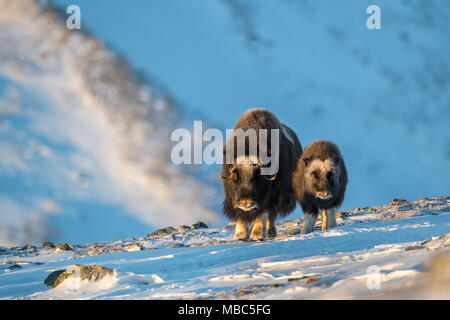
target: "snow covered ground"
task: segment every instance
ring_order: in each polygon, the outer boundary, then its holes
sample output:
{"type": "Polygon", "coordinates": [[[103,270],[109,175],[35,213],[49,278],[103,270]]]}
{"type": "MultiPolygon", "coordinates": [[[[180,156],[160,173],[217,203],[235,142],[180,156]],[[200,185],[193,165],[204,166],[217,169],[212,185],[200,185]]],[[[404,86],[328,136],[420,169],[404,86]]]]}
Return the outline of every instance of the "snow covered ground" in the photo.
{"type": "Polygon", "coordinates": [[[313,234],[299,235],[301,219],[281,222],[278,226],[278,236],[274,239],[261,242],[241,242],[233,240],[233,224],[228,225],[221,229],[200,228],[184,226],[168,228],[143,237],[111,242],[71,245],[72,250],[53,249],[48,247],[0,248],[0,299],[229,299],[376,298],[450,298],[450,196],[410,201],[393,201],[388,205],[339,212],[338,227],[321,232],[319,221],[313,234]],[[73,264],[88,265],[98,265],[113,269],[113,273],[97,280],[81,280],[81,287],[74,287],[71,277],[52,289],[43,282],[51,272],[66,269],[73,264]]]}
{"type": "MultiPolygon", "coordinates": [[[[337,1],[293,0],[213,0],[167,1],[53,0],[62,13],[40,0],[0,0],[0,246],[41,244],[45,240],[74,243],[117,240],[136,236],[170,224],[189,224],[199,219],[217,228],[225,223],[219,209],[223,196],[217,168],[205,165],[187,169],[174,166],[170,159],[170,132],[179,127],[191,128],[193,120],[203,120],[222,130],[233,127],[240,114],[250,107],[264,107],[274,111],[281,120],[295,130],[304,146],[317,138],[331,139],[338,144],[345,158],[350,180],[343,208],[378,204],[395,197],[410,199],[445,194],[450,190],[450,75],[449,61],[450,13],[448,0],[377,1],[382,11],[382,30],[366,29],[366,8],[374,1],[350,0],[344,5],[337,1]],[[82,30],[68,31],[65,22],[67,5],[79,4],[82,15],[82,30]]],[[[300,217],[302,211],[298,208],[293,216],[300,217]]]]}

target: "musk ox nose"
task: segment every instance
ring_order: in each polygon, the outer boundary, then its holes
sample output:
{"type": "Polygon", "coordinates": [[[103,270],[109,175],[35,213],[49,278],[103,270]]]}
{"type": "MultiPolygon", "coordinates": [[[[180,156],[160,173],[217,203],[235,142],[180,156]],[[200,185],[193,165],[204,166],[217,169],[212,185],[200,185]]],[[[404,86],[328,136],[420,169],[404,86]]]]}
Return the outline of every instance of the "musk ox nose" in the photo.
{"type": "Polygon", "coordinates": [[[256,209],[258,209],[258,206],[256,202],[250,199],[244,199],[238,201],[237,208],[244,211],[250,211],[256,209]]]}
{"type": "Polygon", "coordinates": [[[327,191],[318,191],[320,192],[316,192],[316,197],[323,199],[327,199],[331,198],[331,194],[327,191]]]}

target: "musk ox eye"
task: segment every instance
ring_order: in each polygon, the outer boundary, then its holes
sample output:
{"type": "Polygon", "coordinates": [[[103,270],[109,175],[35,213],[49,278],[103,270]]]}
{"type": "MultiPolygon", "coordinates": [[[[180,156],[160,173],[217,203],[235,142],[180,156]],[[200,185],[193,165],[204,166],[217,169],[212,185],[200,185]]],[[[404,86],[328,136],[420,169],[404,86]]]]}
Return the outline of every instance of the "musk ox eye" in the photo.
{"type": "Polygon", "coordinates": [[[311,173],[312,178],[316,180],[318,179],[318,173],[314,171],[311,173]]]}

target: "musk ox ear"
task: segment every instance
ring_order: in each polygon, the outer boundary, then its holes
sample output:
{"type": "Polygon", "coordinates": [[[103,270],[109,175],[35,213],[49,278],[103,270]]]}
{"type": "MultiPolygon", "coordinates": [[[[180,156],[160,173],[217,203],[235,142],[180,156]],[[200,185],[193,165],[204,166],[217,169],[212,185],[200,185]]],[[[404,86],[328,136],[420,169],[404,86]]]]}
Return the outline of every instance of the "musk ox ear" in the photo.
{"type": "Polygon", "coordinates": [[[303,161],[306,168],[311,162],[313,160],[310,158],[304,158],[302,159],[303,161]]]}

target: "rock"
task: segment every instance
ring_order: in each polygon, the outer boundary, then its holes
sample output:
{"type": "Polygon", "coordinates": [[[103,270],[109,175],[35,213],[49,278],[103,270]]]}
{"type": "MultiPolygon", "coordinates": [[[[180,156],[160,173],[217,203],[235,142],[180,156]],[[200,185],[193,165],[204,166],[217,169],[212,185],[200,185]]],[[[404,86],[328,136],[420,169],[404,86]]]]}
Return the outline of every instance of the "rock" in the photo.
{"type": "Polygon", "coordinates": [[[45,241],[42,245],[42,247],[55,248],[55,245],[53,243],[49,241],[45,241]]]}
{"type": "Polygon", "coordinates": [[[114,274],[114,269],[104,267],[96,265],[90,265],[86,266],[77,264],[69,267],[71,271],[65,270],[60,270],[52,272],[44,281],[45,284],[54,288],[61,284],[65,280],[71,277],[78,277],[82,280],[97,281],[101,279],[105,276],[114,274]],[[74,272],[74,270],[78,270],[80,272],[74,272]]]}
{"type": "Polygon", "coordinates": [[[283,284],[279,283],[275,283],[271,284],[268,284],[252,285],[245,287],[240,288],[233,290],[237,293],[235,293],[236,296],[241,298],[245,296],[253,295],[267,291],[271,289],[273,289],[283,287],[283,284]]]}
{"type": "Polygon", "coordinates": [[[141,246],[138,244],[134,244],[130,245],[126,247],[125,246],[125,250],[129,252],[136,251],[141,251],[145,249],[145,248],[141,246]]]}
{"type": "Polygon", "coordinates": [[[62,244],[58,244],[55,249],[55,250],[59,250],[57,249],[68,251],[73,250],[71,246],[66,243],[60,243],[62,244]]]}
{"type": "Polygon", "coordinates": [[[191,229],[192,228],[186,225],[182,225],[178,227],[177,230],[181,232],[187,230],[191,229]]]}
{"type": "Polygon", "coordinates": [[[214,239],[212,240],[206,241],[202,243],[191,244],[191,246],[211,246],[223,244],[227,241],[220,240],[214,239]]]}
{"type": "Polygon", "coordinates": [[[347,211],[341,210],[343,211],[339,211],[336,215],[336,219],[344,219],[350,216],[351,216],[352,212],[348,211],[347,211]]]}
{"type": "Polygon", "coordinates": [[[9,272],[13,270],[21,269],[22,267],[14,261],[10,261],[6,263],[1,263],[0,265],[0,269],[2,269],[6,272],[9,272]]]}
{"type": "Polygon", "coordinates": [[[37,250],[38,249],[34,246],[27,244],[29,245],[26,245],[19,249],[23,251],[27,251],[36,252],[37,250]]]}
{"type": "Polygon", "coordinates": [[[408,251],[422,249],[426,247],[423,246],[409,246],[405,248],[405,251],[408,251]]]}
{"type": "Polygon", "coordinates": [[[310,277],[312,278],[308,278],[305,284],[305,286],[311,286],[316,284],[318,280],[318,278],[314,277],[310,277]]]}
{"type": "Polygon", "coordinates": [[[204,228],[208,228],[208,226],[204,223],[200,221],[196,223],[192,225],[191,224],[191,229],[197,229],[204,228]]]}
{"type": "Polygon", "coordinates": [[[0,245],[0,255],[7,254],[9,253],[9,249],[5,247],[1,247],[0,245]]]}
{"type": "Polygon", "coordinates": [[[394,199],[392,200],[391,200],[389,204],[392,205],[400,204],[405,203],[406,203],[406,200],[402,199],[394,199]]]}
{"type": "Polygon", "coordinates": [[[177,230],[172,227],[167,227],[155,231],[147,235],[147,237],[162,236],[170,234],[176,231],[177,230]]]}
{"type": "Polygon", "coordinates": [[[44,281],[44,283],[48,286],[53,286],[57,279],[61,274],[65,272],[65,270],[56,270],[58,271],[51,272],[44,281]]]}
{"type": "Polygon", "coordinates": [[[274,239],[281,239],[289,237],[294,236],[301,233],[301,228],[296,228],[298,229],[292,229],[282,232],[281,232],[274,237],[274,239]]]}
{"type": "Polygon", "coordinates": [[[182,243],[171,243],[173,244],[169,244],[169,245],[165,247],[168,248],[178,248],[185,247],[187,246],[182,243]]]}

